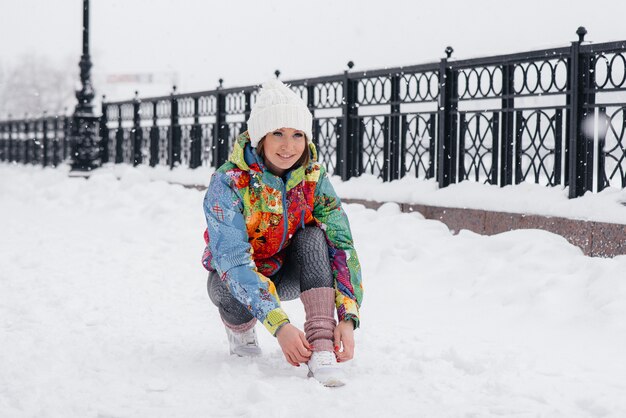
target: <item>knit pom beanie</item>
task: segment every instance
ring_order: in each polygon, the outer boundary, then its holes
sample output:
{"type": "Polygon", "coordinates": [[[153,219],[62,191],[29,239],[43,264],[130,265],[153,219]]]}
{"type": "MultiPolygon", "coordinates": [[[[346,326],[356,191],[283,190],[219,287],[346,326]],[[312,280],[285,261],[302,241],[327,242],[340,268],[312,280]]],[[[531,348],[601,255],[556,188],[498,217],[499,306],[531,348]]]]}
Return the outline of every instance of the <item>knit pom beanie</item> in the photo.
{"type": "Polygon", "coordinates": [[[303,131],[310,141],[312,138],[312,126],[313,116],[305,103],[299,96],[283,83],[280,80],[274,79],[264,83],[256,98],[256,101],[251,110],[250,116],[247,122],[248,130],[252,146],[256,147],[261,139],[268,133],[277,129],[284,128],[289,128],[303,131]]]}

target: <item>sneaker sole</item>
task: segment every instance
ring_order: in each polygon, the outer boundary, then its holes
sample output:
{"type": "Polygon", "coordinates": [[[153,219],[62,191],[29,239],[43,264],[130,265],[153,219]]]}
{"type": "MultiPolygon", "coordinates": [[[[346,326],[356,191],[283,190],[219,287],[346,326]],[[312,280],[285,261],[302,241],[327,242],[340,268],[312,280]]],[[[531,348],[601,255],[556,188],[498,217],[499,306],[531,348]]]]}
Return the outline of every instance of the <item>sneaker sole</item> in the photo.
{"type": "Polygon", "coordinates": [[[250,351],[241,352],[237,352],[229,349],[230,355],[241,357],[258,357],[262,356],[262,351],[256,351],[248,352],[250,351]]]}
{"type": "Polygon", "coordinates": [[[310,369],[307,376],[310,378],[313,378],[317,380],[324,386],[327,387],[340,387],[345,385],[345,383],[340,379],[335,377],[331,377],[324,381],[319,381],[321,380],[316,379],[311,370],[310,372],[310,369]]]}

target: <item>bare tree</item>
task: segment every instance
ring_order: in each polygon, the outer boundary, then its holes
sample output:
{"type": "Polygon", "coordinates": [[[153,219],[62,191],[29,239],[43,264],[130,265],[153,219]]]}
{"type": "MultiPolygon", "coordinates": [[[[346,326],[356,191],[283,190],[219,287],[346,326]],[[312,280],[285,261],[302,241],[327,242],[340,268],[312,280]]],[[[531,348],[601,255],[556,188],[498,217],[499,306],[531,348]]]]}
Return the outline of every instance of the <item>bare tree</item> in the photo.
{"type": "Polygon", "coordinates": [[[35,54],[27,54],[22,56],[12,65],[0,72],[0,118],[5,119],[10,113],[15,118],[20,118],[27,114],[31,116],[39,116],[45,111],[52,115],[61,114],[65,108],[75,104],[74,93],[78,70],[76,63],[71,63],[68,59],[62,64],[54,64],[48,58],[35,54]]]}

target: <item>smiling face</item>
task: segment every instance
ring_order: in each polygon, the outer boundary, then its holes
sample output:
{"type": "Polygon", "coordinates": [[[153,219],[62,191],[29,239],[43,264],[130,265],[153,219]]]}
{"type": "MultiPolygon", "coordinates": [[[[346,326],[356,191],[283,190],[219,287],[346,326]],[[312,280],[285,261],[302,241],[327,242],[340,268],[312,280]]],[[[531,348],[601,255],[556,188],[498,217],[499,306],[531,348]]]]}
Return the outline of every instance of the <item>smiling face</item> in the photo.
{"type": "Polygon", "coordinates": [[[289,128],[280,128],[265,135],[260,144],[261,154],[263,156],[264,162],[269,171],[278,176],[283,176],[286,171],[290,169],[299,162],[305,151],[307,143],[305,134],[302,131],[289,128]]]}

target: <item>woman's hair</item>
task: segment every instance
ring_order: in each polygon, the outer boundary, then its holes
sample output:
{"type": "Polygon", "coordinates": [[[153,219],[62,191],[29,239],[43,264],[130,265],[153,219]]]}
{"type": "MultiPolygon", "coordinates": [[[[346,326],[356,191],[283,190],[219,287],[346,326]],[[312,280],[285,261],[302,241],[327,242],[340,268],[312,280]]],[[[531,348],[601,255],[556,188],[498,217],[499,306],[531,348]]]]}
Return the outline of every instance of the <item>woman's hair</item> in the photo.
{"type": "MultiPolygon", "coordinates": [[[[309,139],[308,139],[307,135],[304,135],[305,139],[305,146],[304,151],[302,155],[299,159],[293,166],[302,166],[306,168],[310,161],[309,139]]],[[[264,153],[264,149],[265,135],[260,140],[257,146],[256,145],[257,154],[263,158],[265,158],[264,153]]]]}

